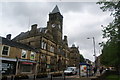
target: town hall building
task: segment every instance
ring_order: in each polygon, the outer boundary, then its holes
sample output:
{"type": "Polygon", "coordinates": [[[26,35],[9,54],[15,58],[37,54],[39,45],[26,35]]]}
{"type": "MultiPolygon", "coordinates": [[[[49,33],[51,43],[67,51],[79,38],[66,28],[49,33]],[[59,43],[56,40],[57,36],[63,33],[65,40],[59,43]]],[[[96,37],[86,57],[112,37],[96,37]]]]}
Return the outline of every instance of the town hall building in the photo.
{"type": "MultiPolygon", "coordinates": [[[[22,58],[18,54],[18,57],[14,56],[15,59],[18,59],[14,61],[14,66],[15,65],[22,67],[24,64],[25,66],[25,68],[20,68],[18,69],[23,69],[27,68],[30,69],[32,68],[28,68],[32,65],[34,66],[33,68],[34,70],[32,74],[35,73],[50,72],[57,71],[61,71],[65,69],[66,67],[70,66],[74,66],[78,67],[80,62],[80,55],[78,47],[75,47],[75,45],[72,45],[72,47],[69,47],[68,44],[68,40],[66,34],[64,37],[63,34],[63,15],[61,15],[61,14],[57,5],[56,5],[54,9],[49,14],[49,19],[47,23],[47,26],[43,28],[38,28],[38,25],[36,24],[31,25],[31,30],[30,30],[26,32],[22,32],[14,38],[12,40],[8,40],[14,42],[17,44],[19,44],[19,45],[18,49],[24,49],[22,50],[25,55],[26,50],[29,51],[29,56],[30,56],[30,52],[32,55],[33,53],[35,57],[33,60],[32,58],[28,57],[21,59],[22,58]],[[21,60],[21,64],[15,62],[17,62],[17,60],[21,60]],[[27,47],[28,45],[28,48],[26,49],[23,48],[27,47]],[[26,46],[24,47],[20,47],[21,46],[26,46]],[[28,61],[30,62],[27,62],[28,61]]],[[[31,70],[24,70],[22,71],[26,71],[26,73],[31,72],[31,70]]],[[[16,69],[16,72],[18,73],[22,70],[18,70],[16,69]]],[[[8,54],[12,54],[12,51],[11,53],[8,54]]],[[[18,67],[13,67],[16,68],[17,68],[18,67]]],[[[18,46],[13,46],[16,47],[18,46]]],[[[11,46],[10,44],[9,46],[11,46]]],[[[2,48],[1,50],[3,50],[2,48]]],[[[15,55],[17,55],[16,53],[15,55]]],[[[4,55],[3,57],[5,57],[4,55]]]]}

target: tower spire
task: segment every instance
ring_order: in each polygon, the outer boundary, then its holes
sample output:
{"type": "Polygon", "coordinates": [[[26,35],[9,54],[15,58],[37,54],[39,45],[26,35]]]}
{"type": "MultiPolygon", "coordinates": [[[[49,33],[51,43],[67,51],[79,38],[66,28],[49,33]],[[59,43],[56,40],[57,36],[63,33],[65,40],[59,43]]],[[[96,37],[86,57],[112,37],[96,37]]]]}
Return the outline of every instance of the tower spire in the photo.
{"type": "Polygon", "coordinates": [[[53,8],[52,13],[56,13],[59,12],[60,13],[58,6],[56,5],[54,9],[53,8]]]}

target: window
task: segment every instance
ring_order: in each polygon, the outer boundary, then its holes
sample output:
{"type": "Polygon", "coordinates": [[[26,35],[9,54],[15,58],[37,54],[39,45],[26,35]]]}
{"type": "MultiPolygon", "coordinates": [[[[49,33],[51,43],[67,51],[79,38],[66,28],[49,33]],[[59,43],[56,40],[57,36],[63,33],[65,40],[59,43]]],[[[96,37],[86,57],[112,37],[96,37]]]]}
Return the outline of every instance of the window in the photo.
{"type": "Polygon", "coordinates": [[[59,54],[60,52],[60,47],[58,50],[59,54]]]}
{"type": "Polygon", "coordinates": [[[50,48],[51,53],[52,52],[54,52],[54,47],[52,45],[50,48]]]}
{"type": "Polygon", "coordinates": [[[32,65],[27,65],[23,64],[25,65],[22,64],[21,68],[21,72],[32,72],[32,65]]]}
{"type": "Polygon", "coordinates": [[[2,55],[8,55],[9,49],[9,47],[7,46],[3,46],[2,55]]]}
{"type": "Polygon", "coordinates": [[[35,52],[31,52],[30,59],[35,59],[35,52]]]}
{"type": "Polygon", "coordinates": [[[42,41],[41,47],[43,50],[44,46],[44,42],[42,41]]]}
{"type": "Polygon", "coordinates": [[[46,45],[48,44],[44,43],[44,49],[46,49],[46,45]]]}
{"type": "Polygon", "coordinates": [[[23,50],[22,51],[22,56],[20,57],[25,58],[27,57],[27,51],[23,50]]]}
{"type": "Polygon", "coordinates": [[[43,41],[42,42],[41,47],[42,49],[46,49],[47,45],[47,43],[43,41]]]}

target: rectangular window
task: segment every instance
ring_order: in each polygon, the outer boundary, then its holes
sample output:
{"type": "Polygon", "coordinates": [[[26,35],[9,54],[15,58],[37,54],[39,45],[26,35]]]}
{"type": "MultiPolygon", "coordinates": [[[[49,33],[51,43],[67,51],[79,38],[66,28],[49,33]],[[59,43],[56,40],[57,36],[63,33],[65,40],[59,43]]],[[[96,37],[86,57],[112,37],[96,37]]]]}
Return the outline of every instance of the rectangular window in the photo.
{"type": "Polygon", "coordinates": [[[22,64],[21,67],[21,72],[32,72],[32,65],[28,65],[22,64]]]}
{"type": "Polygon", "coordinates": [[[25,58],[27,57],[27,51],[23,50],[22,51],[22,56],[20,57],[25,58]]]}
{"type": "Polygon", "coordinates": [[[41,47],[42,49],[46,49],[47,45],[47,43],[43,41],[42,42],[41,47]]]}
{"type": "Polygon", "coordinates": [[[52,52],[54,52],[54,47],[52,45],[50,48],[51,53],[52,52]]]}
{"type": "Polygon", "coordinates": [[[8,55],[9,49],[9,47],[7,46],[3,46],[2,55],[8,55]]]}
{"type": "Polygon", "coordinates": [[[44,48],[44,42],[42,40],[41,47],[43,50],[44,48]]]}
{"type": "Polygon", "coordinates": [[[35,52],[31,52],[30,59],[35,59],[35,52]]]}
{"type": "Polygon", "coordinates": [[[44,43],[44,49],[46,49],[46,43],[44,43]]]}

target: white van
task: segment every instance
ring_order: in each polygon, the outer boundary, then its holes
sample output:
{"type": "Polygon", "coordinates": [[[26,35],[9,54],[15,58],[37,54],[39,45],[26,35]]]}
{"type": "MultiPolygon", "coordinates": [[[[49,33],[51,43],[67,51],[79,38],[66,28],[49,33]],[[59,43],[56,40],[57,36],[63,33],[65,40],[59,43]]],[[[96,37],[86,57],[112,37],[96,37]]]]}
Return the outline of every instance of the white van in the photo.
{"type": "Polygon", "coordinates": [[[67,68],[64,72],[64,74],[77,74],[77,68],[75,67],[67,67],[67,68]]]}

